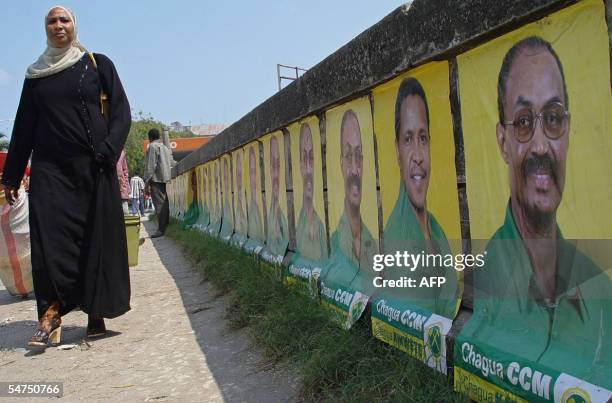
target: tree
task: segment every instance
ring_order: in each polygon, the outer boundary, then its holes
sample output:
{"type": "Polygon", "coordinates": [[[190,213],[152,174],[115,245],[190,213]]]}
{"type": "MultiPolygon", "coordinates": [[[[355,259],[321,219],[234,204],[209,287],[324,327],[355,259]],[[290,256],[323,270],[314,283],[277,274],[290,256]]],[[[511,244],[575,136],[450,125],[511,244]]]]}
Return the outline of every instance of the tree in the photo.
{"type": "Polygon", "coordinates": [[[7,136],[4,132],[0,132],[0,151],[7,151],[9,146],[9,142],[7,138],[7,136]]]}

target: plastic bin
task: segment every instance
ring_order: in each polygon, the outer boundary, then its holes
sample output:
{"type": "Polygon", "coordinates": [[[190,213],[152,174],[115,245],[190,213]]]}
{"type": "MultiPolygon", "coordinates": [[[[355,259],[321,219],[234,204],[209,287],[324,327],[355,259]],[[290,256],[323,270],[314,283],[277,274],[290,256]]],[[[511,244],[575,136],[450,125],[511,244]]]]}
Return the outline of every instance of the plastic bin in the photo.
{"type": "Polygon", "coordinates": [[[129,267],[138,265],[138,252],[139,246],[140,224],[140,215],[125,215],[124,218],[125,222],[127,243],[128,251],[128,255],[129,267]]]}

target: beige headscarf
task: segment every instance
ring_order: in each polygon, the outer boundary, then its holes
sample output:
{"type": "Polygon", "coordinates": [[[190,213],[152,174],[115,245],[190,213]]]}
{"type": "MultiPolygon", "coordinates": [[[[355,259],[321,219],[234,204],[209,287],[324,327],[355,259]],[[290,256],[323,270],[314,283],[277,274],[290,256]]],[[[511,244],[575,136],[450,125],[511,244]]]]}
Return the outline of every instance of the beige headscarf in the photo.
{"type": "Polygon", "coordinates": [[[77,33],[77,23],[75,15],[68,9],[62,6],[51,7],[45,16],[45,28],[46,26],[46,18],[53,9],[59,8],[63,10],[68,14],[72,21],[74,26],[74,40],[69,46],[62,48],[56,48],[52,46],[49,40],[47,40],[47,47],[43,54],[38,59],[36,62],[29,66],[26,72],[26,79],[39,78],[53,75],[70,67],[79,61],[87,50],[79,43],[77,33]]]}

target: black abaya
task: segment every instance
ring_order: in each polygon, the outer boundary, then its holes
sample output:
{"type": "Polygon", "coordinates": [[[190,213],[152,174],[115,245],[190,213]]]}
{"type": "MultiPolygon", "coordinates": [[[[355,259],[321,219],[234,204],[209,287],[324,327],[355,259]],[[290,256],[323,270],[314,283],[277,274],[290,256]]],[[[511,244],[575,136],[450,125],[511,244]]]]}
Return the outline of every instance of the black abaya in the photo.
{"type": "Polygon", "coordinates": [[[29,193],[32,269],[39,319],[52,301],[60,301],[62,315],[79,305],[84,312],[97,317],[113,318],[129,311],[130,289],[126,241],[119,187],[115,166],[128,134],[131,121],[130,107],[114,66],[106,56],[96,53],[97,72],[87,55],[71,67],[48,77],[25,80],[16,117],[2,182],[7,185],[18,187],[32,152],[30,187],[29,193]],[[99,99],[100,87],[108,94],[110,107],[108,125],[101,114],[99,99]]]}

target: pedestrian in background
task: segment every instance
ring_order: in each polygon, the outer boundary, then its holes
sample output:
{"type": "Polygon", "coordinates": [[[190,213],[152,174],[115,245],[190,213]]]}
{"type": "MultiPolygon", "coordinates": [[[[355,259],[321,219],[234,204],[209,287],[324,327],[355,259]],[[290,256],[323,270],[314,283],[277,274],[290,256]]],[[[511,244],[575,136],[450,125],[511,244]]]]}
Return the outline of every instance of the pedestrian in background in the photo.
{"type": "Polygon", "coordinates": [[[169,203],[167,197],[166,184],[170,181],[171,175],[171,164],[173,160],[170,149],[164,145],[160,137],[160,133],[158,129],[154,128],[148,131],[148,136],[150,143],[147,149],[145,160],[145,167],[144,180],[151,195],[158,220],[158,231],[151,236],[151,238],[156,238],[164,235],[169,221],[169,203]]]}
{"type": "Polygon", "coordinates": [[[126,238],[116,164],[127,137],[131,122],[130,107],[113,62],[105,55],[89,53],[78,41],[76,17],[65,7],[57,6],[50,9],[44,19],[48,46],[37,61],[28,67],[17,112],[2,181],[9,204],[15,203],[28,159],[32,154],[29,200],[32,270],[39,320],[38,327],[28,344],[40,347],[60,341],[62,316],[79,306],[88,315],[87,335],[92,338],[106,333],[104,318],[114,318],[130,310],[130,286],[126,238]],[[106,95],[108,105],[102,102],[102,95],[106,95]]]}
{"type": "Polygon", "coordinates": [[[136,215],[140,210],[140,215],[144,217],[144,193],[145,185],[143,179],[138,175],[138,171],[136,171],[135,175],[131,178],[130,183],[130,195],[129,195],[131,202],[131,214],[136,215]]]}

